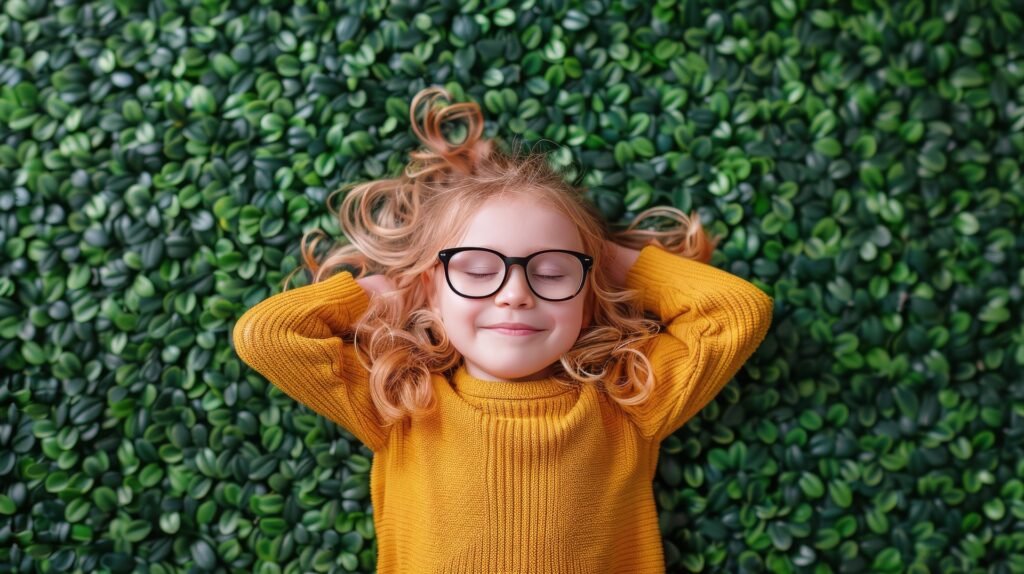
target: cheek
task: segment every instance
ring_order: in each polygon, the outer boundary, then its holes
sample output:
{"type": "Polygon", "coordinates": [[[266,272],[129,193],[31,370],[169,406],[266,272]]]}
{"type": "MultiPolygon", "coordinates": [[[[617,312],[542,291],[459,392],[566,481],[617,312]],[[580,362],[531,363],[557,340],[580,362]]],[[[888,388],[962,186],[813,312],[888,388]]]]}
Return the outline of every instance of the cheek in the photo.
{"type": "Polygon", "coordinates": [[[582,324],[587,319],[586,314],[587,310],[586,305],[582,302],[563,308],[558,309],[551,314],[555,319],[560,328],[565,331],[570,331],[575,333],[582,324]]]}
{"type": "Polygon", "coordinates": [[[442,297],[442,305],[441,316],[450,327],[459,329],[465,331],[476,329],[481,320],[481,306],[475,304],[471,301],[451,294],[442,297]]]}
{"type": "Polygon", "coordinates": [[[585,300],[582,310],[582,315],[581,328],[585,328],[589,326],[592,321],[593,309],[593,304],[591,298],[587,297],[585,300]]]}

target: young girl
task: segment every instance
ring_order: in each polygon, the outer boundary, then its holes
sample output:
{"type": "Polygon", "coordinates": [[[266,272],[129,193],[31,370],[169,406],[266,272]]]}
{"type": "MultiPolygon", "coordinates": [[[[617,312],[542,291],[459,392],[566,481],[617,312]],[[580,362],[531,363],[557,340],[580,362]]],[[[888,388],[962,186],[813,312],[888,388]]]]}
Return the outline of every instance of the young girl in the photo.
{"type": "MultiPolygon", "coordinates": [[[[339,218],[349,244],[336,249],[319,264],[304,251],[314,283],[271,296],[246,312],[232,330],[238,356],[285,393],[348,430],[372,450],[371,493],[380,573],[483,572],[641,573],[666,571],[652,483],[661,443],[711,400],[759,346],[771,322],[773,299],[745,280],[707,264],[713,247],[696,218],[671,231],[628,230],[611,234],[592,205],[538,154],[518,158],[480,137],[484,124],[476,104],[433,105],[444,90],[430,87],[414,97],[410,112],[413,128],[426,146],[399,178],[359,184],[346,196],[339,218]],[[452,145],[441,132],[447,118],[466,119],[466,139],[452,145]],[[328,277],[327,270],[343,265],[362,268],[359,278],[344,270],[328,277]],[[417,124],[417,108],[426,99],[423,127],[417,124]]],[[[682,214],[671,208],[654,208],[648,214],[682,214]]]]}

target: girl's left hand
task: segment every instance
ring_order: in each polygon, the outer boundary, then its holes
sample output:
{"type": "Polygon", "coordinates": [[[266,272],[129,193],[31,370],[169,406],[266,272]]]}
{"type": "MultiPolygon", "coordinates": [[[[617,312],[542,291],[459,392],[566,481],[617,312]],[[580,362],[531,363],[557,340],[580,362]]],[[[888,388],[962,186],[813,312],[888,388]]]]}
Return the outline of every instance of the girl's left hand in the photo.
{"type": "Polygon", "coordinates": [[[640,255],[640,251],[624,247],[606,239],[605,242],[606,250],[610,257],[609,264],[609,272],[613,282],[616,287],[625,287],[626,281],[629,271],[640,255]]]}

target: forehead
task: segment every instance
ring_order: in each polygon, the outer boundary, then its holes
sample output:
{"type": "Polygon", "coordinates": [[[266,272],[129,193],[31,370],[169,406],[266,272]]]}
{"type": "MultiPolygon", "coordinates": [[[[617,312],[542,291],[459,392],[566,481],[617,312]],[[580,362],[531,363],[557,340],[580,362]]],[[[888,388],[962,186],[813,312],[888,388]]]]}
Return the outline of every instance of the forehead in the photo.
{"type": "Polygon", "coordinates": [[[538,202],[522,198],[497,198],[485,204],[471,217],[463,236],[456,246],[486,247],[511,256],[523,256],[547,249],[559,249],[582,251],[583,245],[578,231],[572,221],[562,213],[538,202]]]}

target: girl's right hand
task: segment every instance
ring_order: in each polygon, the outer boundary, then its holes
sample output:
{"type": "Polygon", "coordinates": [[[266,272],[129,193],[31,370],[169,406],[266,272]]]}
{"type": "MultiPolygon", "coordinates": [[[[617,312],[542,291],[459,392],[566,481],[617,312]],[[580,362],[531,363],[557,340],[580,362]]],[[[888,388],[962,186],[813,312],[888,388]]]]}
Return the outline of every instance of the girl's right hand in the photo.
{"type": "Polygon", "coordinates": [[[369,275],[362,278],[355,279],[358,284],[369,294],[377,293],[382,294],[396,290],[394,282],[384,275],[369,275]]]}

